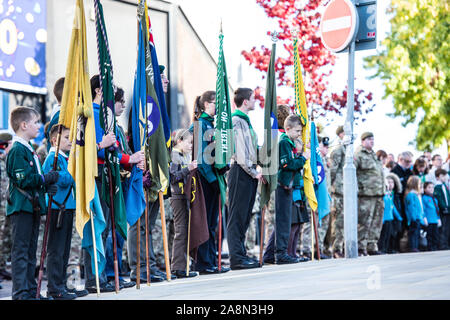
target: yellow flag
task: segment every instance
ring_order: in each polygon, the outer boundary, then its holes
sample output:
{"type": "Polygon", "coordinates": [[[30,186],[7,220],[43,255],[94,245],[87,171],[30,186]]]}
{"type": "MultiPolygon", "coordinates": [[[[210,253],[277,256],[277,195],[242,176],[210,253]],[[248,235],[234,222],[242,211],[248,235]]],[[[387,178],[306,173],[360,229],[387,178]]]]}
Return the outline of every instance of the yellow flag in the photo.
{"type": "MultiPolygon", "coordinates": [[[[310,140],[310,125],[308,117],[305,93],[302,76],[298,47],[298,41],[295,37],[294,42],[294,61],[295,83],[295,110],[300,117],[303,125],[302,140],[305,149],[310,140]]],[[[314,188],[314,179],[312,173],[310,160],[308,159],[305,164],[303,170],[304,187],[305,195],[312,210],[316,212],[318,205],[314,188]]]]}
{"type": "Polygon", "coordinates": [[[90,203],[93,199],[95,194],[95,178],[97,175],[97,155],[95,133],[95,126],[88,67],[85,18],[83,0],[77,0],[74,20],[66,71],[64,88],[59,119],[59,123],[70,129],[70,139],[72,142],[72,146],[69,158],[68,169],[75,181],[76,185],[76,230],[82,238],[84,226],[90,218],[90,203]]]}

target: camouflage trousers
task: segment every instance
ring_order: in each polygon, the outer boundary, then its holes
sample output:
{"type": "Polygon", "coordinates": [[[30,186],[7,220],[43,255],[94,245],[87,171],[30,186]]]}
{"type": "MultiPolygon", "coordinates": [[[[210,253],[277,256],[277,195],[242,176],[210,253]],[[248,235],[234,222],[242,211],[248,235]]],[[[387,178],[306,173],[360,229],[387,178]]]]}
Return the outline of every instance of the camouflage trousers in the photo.
{"type": "Polygon", "coordinates": [[[271,193],[270,199],[267,205],[267,209],[265,210],[264,219],[264,227],[265,231],[264,238],[264,243],[266,246],[274,229],[275,225],[275,191],[271,193]]]}
{"type": "MultiPolygon", "coordinates": [[[[330,253],[330,245],[326,242],[326,237],[330,224],[330,214],[329,214],[323,218],[319,226],[318,214],[315,212],[315,217],[318,235],[319,247],[321,253],[329,255],[330,253]]],[[[311,222],[302,223],[299,240],[300,242],[300,250],[301,254],[311,254],[311,236],[315,237],[313,241],[314,247],[316,251],[315,236],[311,234],[311,226],[315,226],[311,222]]],[[[311,212],[308,206],[308,211],[311,219],[311,212]]]]}
{"type": "Polygon", "coordinates": [[[257,243],[256,241],[257,229],[260,226],[257,226],[257,214],[255,213],[254,212],[250,220],[249,226],[246,233],[245,242],[245,247],[247,252],[252,251],[254,250],[257,243]]]}
{"type": "MultiPolygon", "coordinates": [[[[156,258],[157,265],[161,269],[165,269],[165,261],[163,239],[161,218],[161,214],[159,213],[155,223],[155,227],[152,231],[152,237],[153,247],[156,258]]],[[[174,220],[172,210],[168,199],[165,199],[164,202],[165,220],[166,224],[166,232],[168,244],[169,260],[170,265],[172,250],[172,246],[175,234],[174,220]]]]}
{"type": "Polygon", "coordinates": [[[0,269],[6,269],[6,262],[11,260],[11,249],[12,245],[11,230],[11,225],[9,217],[6,217],[5,212],[0,212],[0,269]]]}
{"type": "Polygon", "coordinates": [[[383,196],[359,196],[358,199],[358,250],[378,251],[378,247],[377,244],[382,227],[382,223],[384,207],[383,196]]]}
{"type": "Polygon", "coordinates": [[[72,235],[71,246],[69,258],[68,263],[68,265],[81,265],[81,252],[82,240],[77,231],[76,232],[75,220],[73,224],[72,235]]]}
{"type": "Polygon", "coordinates": [[[331,215],[332,213],[332,228],[331,226],[332,249],[333,253],[338,252],[343,253],[344,245],[344,215],[343,196],[341,195],[333,194],[332,197],[333,205],[331,215]]]}

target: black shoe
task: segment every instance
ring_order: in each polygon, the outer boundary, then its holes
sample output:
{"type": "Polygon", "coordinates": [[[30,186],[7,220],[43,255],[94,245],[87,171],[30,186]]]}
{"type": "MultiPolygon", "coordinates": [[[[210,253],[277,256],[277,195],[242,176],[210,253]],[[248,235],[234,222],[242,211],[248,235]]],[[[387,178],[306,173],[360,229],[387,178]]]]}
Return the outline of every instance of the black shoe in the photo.
{"type": "Polygon", "coordinates": [[[287,254],[285,254],[278,257],[276,257],[276,264],[289,264],[298,263],[299,261],[299,259],[292,257],[287,254]]]}
{"type": "Polygon", "coordinates": [[[221,266],[221,268],[219,271],[217,267],[214,268],[217,268],[219,274],[220,273],[225,273],[231,270],[229,267],[221,266]]]}
{"type": "MultiPolygon", "coordinates": [[[[115,291],[115,287],[114,286],[109,284],[110,283],[105,283],[101,285],[100,286],[100,292],[102,293],[113,292],[115,291]]],[[[97,293],[97,288],[94,284],[94,286],[90,286],[85,288],[88,292],[92,294],[93,293],[97,293]]]]}
{"type": "MultiPolygon", "coordinates": [[[[149,272],[151,272],[151,275],[159,276],[157,277],[163,278],[163,280],[167,280],[167,276],[166,272],[163,272],[157,269],[153,269],[149,272]]],[[[171,280],[176,280],[177,278],[175,275],[174,277],[171,273],[171,280]]]]}
{"type": "Polygon", "coordinates": [[[83,297],[88,295],[89,293],[86,289],[80,290],[76,290],[75,288],[73,289],[67,289],[66,288],[67,292],[76,294],[77,297],[83,297]]]}
{"type": "Polygon", "coordinates": [[[198,276],[198,273],[193,271],[189,271],[189,273],[187,276],[185,270],[173,270],[172,273],[171,277],[184,278],[189,278],[198,276]]]}
{"type": "Polygon", "coordinates": [[[310,261],[310,258],[302,256],[301,256],[297,258],[298,260],[298,262],[306,262],[310,261]]]}
{"type": "MultiPolygon", "coordinates": [[[[111,286],[115,289],[115,278],[109,279],[108,277],[108,284],[111,286]]],[[[122,290],[124,287],[119,278],[119,290],[122,290]]]]}
{"type": "Polygon", "coordinates": [[[263,259],[263,264],[275,264],[275,259],[273,258],[269,258],[267,259],[263,259]]]}
{"type": "Polygon", "coordinates": [[[133,281],[126,281],[122,279],[120,279],[119,282],[120,286],[124,288],[130,288],[135,286],[137,284],[133,281]]]}
{"type": "Polygon", "coordinates": [[[51,294],[47,293],[47,297],[51,297],[55,300],[72,300],[77,298],[77,296],[75,293],[71,293],[66,291],[56,294],[51,294]]]}
{"type": "Polygon", "coordinates": [[[368,256],[368,254],[367,250],[363,249],[359,249],[358,251],[358,255],[361,256],[368,256]]]}
{"type": "Polygon", "coordinates": [[[258,268],[259,266],[259,262],[256,262],[252,260],[248,259],[249,260],[245,260],[238,264],[233,264],[230,266],[232,271],[233,270],[247,269],[258,268]]]}
{"type": "Polygon", "coordinates": [[[199,274],[202,275],[214,274],[218,273],[218,268],[206,268],[208,269],[200,270],[199,269],[199,274]]]}
{"type": "MultiPolygon", "coordinates": [[[[320,253],[320,259],[329,259],[332,257],[327,255],[326,255],[322,253],[320,253]]],[[[318,256],[316,252],[314,255],[315,259],[319,259],[316,257],[318,256]]]]}
{"type": "Polygon", "coordinates": [[[373,255],[382,255],[383,253],[379,251],[368,251],[368,255],[372,256],[373,255]]]}
{"type": "Polygon", "coordinates": [[[6,280],[12,280],[12,276],[8,271],[4,269],[0,269],[0,281],[1,279],[6,280]]]}

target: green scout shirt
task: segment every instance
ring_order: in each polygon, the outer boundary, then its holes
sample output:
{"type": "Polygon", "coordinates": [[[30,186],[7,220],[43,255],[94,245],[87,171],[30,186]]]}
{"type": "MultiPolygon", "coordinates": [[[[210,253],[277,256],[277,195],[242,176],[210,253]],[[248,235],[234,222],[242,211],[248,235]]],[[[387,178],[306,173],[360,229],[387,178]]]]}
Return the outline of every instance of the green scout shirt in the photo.
{"type": "Polygon", "coordinates": [[[33,213],[33,209],[31,201],[16,188],[20,188],[26,192],[31,196],[34,196],[37,192],[40,210],[40,214],[44,215],[46,212],[45,191],[43,178],[41,174],[42,170],[36,162],[32,151],[23,144],[17,141],[15,141],[7,157],[7,173],[10,180],[9,187],[9,198],[10,200],[7,205],[7,216],[20,211],[33,213]]]}
{"type": "Polygon", "coordinates": [[[278,182],[280,185],[291,188],[293,186],[294,180],[295,175],[302,169],[306,161],[306,159],[301,155],[295,155],[293,151],[295,147],[295,143],[284,133],[280,136],[279,145],[279,161],[278,182]]]}

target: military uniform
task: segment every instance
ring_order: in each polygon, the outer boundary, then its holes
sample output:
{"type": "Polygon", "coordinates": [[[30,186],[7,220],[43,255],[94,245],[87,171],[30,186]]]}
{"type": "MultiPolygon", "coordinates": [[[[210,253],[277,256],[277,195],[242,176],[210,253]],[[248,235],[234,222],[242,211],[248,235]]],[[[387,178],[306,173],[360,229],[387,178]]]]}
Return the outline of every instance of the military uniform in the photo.
{"type": "Polygon", "coordinates": [[[385,188],[382,164],[378,159],[374,151],[361,146],[356,150],[354,162],[356,170],[358,185],[358,247],[360,251],[374,252],[378,251],[377,243],[381,230],[384,207],[383,196],[385,192],[385,188]]]}
{"type": "Polygon", "coordinates": [[[6,262],[10,259],[11,255],[11,247],[12,243],[11,238],[11,225],[9,219],[10,218],[6,218],[6,214],[7,196],[9,181],[6,170],[6,156],[0,154],[0,269],[6,269],[6,262]]]}
{"type": "Polygon", "coordinates": [[[345,162],[345,147],[342,143],[331,153],[330,180],[332,199],[332,206],[331,215],[332,225],[331,229],[332,249],[333,253],[338,253],[343,254],[344,246],[344,218],[343,195],[343,169],[345,162]]]}

